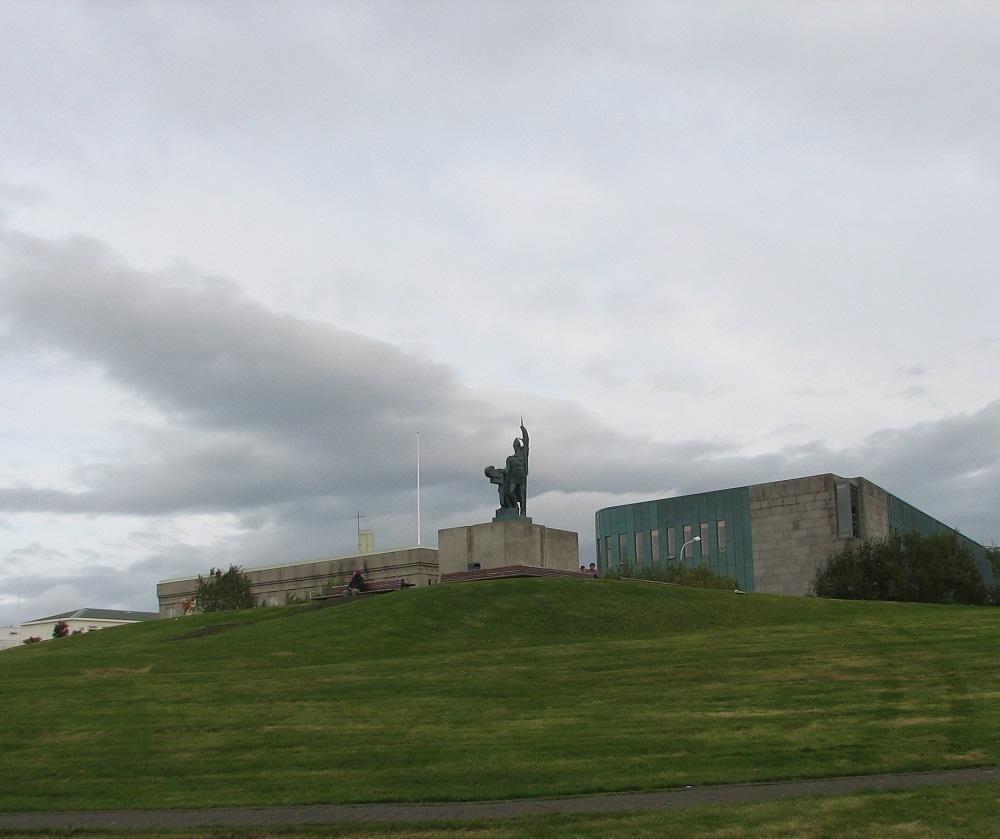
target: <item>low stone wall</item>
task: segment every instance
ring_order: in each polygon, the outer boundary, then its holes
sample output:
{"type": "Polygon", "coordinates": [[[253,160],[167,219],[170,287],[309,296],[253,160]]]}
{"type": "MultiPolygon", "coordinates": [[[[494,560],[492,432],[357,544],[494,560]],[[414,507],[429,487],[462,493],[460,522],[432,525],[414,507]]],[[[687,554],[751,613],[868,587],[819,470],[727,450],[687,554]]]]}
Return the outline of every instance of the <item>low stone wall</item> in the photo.
{"type": "MultiPolygon", "coordinates": [[[[311,593],[319,594],[329,585],[346,584],[355,570],[361,567],[367,579],[373,582],[388,582],[403,581],[410,585],[421,586],[436,584],[439,579],[437,549],[425,547],[414,547],[366,554],[356,554],[304,562],[245,569],[254,594],[262,605],[283,605],[293,597],[306,600],[311,593]]],[[[183,615],[184,602],[195,596],[197,577],[162,580],[157,586],[160,618],[183,615]]]]}

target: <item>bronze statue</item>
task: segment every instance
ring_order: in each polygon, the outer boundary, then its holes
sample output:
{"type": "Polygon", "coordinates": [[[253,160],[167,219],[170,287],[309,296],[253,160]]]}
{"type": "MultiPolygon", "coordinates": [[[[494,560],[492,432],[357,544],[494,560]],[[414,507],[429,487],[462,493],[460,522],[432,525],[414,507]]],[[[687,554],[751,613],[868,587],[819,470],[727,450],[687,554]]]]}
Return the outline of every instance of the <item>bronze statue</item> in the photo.
{"type": "Polygon", "coordinates": [[[497,484],[501,510],[511,510],[515,515],[526,516],[526,510],[529,443],[529,437],[522,418],[520,427],[522,434],[522,438],[515,438],[513,442],[513,454],[506,458],[506,468],[498,469],[491,465],[484,470],[485,475],[490,479],[491,483],[497,484]]]}

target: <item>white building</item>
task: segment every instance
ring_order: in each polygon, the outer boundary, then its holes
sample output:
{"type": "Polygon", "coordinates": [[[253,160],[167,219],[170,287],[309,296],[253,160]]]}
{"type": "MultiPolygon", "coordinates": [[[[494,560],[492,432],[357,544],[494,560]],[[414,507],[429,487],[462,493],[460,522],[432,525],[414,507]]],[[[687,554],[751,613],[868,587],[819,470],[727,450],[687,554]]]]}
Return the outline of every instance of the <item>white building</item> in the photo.
{"type": "Polygon", "coordinates": [[[19,634],[17,625],[9,625],[0,628],[0,651],[19,645],[19,634]]]}
{"type": "Polygon", "coordinates": [[[61,621],[66,622],[70,633],[89,632],[142,621],[153,620],[159,617],[158,613],[86,608],[76,610],[36,619],[22,623],[16,643],[21,643],[32,637],[45,641],[52,639],[55,626],[61,621]]]}

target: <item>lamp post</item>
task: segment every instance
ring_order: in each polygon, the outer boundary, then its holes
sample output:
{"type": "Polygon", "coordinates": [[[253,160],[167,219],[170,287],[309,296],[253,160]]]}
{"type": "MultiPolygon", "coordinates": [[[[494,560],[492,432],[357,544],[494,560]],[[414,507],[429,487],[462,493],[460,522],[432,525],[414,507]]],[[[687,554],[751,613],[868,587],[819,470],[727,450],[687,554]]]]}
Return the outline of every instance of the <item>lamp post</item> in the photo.
{"type": "Polygon", "coordinates": [[[695,536],[690,540],[682,544],[679,555],[678,562],[679,564],[683,563],[684,555],[685,548],[693,543],[701,541],[701,536],[695,536]]]}

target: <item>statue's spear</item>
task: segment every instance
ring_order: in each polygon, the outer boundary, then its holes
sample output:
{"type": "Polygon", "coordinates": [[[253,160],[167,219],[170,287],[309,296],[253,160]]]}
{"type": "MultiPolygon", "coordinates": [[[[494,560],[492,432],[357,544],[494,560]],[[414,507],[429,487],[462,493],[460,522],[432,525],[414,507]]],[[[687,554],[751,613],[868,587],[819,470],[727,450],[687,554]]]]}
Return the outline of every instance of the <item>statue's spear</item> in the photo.
{"type": "Polygon", "coordinates": [[[522,433],[522,438],[524,442],[525,468],[525,474],[522,505],[522,515],[526,516],[527,510],[527,488],[528,468],[529,446],[528,434],[523,422],[523,415],[520,418],[520,426],[522,433]]]}

